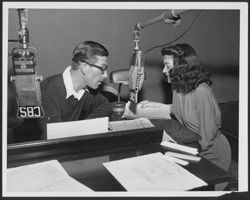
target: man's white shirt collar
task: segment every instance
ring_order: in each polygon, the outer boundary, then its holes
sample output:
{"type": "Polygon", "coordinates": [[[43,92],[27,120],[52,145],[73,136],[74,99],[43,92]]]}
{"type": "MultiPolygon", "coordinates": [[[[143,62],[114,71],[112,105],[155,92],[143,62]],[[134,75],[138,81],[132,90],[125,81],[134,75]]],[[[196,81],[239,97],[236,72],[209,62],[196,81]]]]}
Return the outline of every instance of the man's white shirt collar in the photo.
{"type": "Polygon", "coordinates": [[[71,66],[68,66],[63,73],[63,80],[65,85],[66,91],[66,99],[70,97],[72,95],[79,101],[82,97],[85,91],[84,89],[80,89],[80,90],[76,92],[73,88],[73,84],[72,79],[70,74],[71,66]]]}

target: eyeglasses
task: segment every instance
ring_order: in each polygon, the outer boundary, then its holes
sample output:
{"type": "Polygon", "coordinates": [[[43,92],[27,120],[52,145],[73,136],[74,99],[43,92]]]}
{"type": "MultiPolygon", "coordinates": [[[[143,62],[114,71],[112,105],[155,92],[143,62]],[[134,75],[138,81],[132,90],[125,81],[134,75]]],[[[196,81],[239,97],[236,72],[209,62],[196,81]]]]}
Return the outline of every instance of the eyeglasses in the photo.
{"type": "Polygon", "coordinates": [[[94,64],[92,64],[88,62],[85,60],[81,61],[93,67],[97,68],[101,70],[102,74],[103,75],[108,68],[107,64],[104,68],[96,65],[94,64]]]}

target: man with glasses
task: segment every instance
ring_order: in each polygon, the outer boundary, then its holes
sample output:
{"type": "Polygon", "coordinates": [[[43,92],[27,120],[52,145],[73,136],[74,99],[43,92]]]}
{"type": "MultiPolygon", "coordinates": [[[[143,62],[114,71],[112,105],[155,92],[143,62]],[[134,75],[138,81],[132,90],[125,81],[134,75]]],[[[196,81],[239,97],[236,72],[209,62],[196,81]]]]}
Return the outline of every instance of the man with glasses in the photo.
{"type": "MultiPolygon", "coordinates": [[[[45,113],[45,117],[42,121],[44,126],[48,123],[55,122],[63,122],[109,116],[112,111],[112,105],[104,96],[93,91],[98,88],[107,76],[107,71],[108,66],[107,63],[109,54],[107,49],[102,45],[93,41],[85,41],[78,44],[75,48],[73,52],[72,65],[67,67],[63,73],[46,78],[41,84],[42,103],[45,113]]],[[[43,134],[43,138],[46,138],[46,134],[43,134]]]]}

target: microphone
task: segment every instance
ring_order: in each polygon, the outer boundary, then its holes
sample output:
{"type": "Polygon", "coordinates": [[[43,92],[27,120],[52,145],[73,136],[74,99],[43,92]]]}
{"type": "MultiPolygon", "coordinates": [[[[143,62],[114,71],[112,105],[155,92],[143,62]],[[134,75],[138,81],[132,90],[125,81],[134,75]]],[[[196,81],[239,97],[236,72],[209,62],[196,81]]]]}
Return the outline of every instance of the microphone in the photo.
{"type": "Polygon", "coordinates": [[[37,75],[37,50],[33,47],[29,47],[29,32],[27,26],[28,18],[27,9],[17,9],[19,17],[20,23],[19,38],[20,48],[12,48],[12,61],[13,65],[14,73],[10,78],[11,82],[14,82],[15,87],[18,106],[17,115],[18,118],[39,118],[44,117],[44,112],[42,106],[41,98],[40,83],[42,80],[42,76],[37,75]]]}
{"type": "Polygon", "coordinates": [[[162,13],[162,18],[165,23],[169,24],[173,24],[175,26],[179,26],[181,23],[181,19],[180,14],[186,11],[187,10],[167,10],[166,12],[162,13]]]}
{"type": "Polygon", "coordinates": [[[145,78],[144,67],[144,58],[145,58],[141,51],[134,51],[132,55],[132,59],[131,66],[129,72],[129,87],[131,91],[130,94],[130,100],[136,103],[138,102],[138,93],[142,86],[145,78]]]}
{"type": "Polygon", "coordinates": [[[129,106],[129,108],[135,115],[136,113],[136,106],[138,102],[138,93],[142,86],[145,78],[144,67],[144,61],[145,57],[140,50],[136,49],[135,49],[132,55],[132,59],[131,66],[129,72],[129,81],[130,95],[130,99],[129,99],[131,102],[129,106]]]}
{"type": "Polygon", "coordinates": [[[133,29],[133,36],[134,48],[132,56],[132,62],[129,73],[129,86],[131,91],[130,92],[130,97],[131,105],[130,103],[130,108],[136,115],[136,104],[138,101],[138,93],[142,86],[143,82],[145,78],[144,69],[144,63],[145,57],[140,50],[139,46],[140,32],[145,27],[162,20],[166,23],[170,23],[175,25],[173,26],[177,26],[181,23],[181,19],[179,15],[189,10],[166,10],[166,12],[162,13],[163,14],[159,16],[148,20],[144,22],[140,22],[135,25],[133,29]]]}
{"type": "Polygon", "coordinates": [[[173,10],[167,10],[161,14],[161,15],[154,18],[148,20],[144,22],[140,22],[135,25],[133,29],[140,30],[150,25],[163,20],[166,23],[170,24],[179,25],[181,20],[180,15],[191,10],[180,9],[176,9],[178,10],[171,9],[173,10]]]}
{"type": "Polygon", "coordinates": [[[30,49],[34,49],[30,47],[24,51],[24,49],[14,48],[12,52],[12,61],[14,69],[14,75],[10,76],[11,82],[14,82],[16,93],[18,106],[17,117],[20,118],[40,118],[44,116],[44,112],[42,108],[41,95],[40,87],[40,83],[42,80],[42,76],[38,76],[36,72],[37,63],[36,60],[37,55],[35,49],[33,53],[30,49]]]}

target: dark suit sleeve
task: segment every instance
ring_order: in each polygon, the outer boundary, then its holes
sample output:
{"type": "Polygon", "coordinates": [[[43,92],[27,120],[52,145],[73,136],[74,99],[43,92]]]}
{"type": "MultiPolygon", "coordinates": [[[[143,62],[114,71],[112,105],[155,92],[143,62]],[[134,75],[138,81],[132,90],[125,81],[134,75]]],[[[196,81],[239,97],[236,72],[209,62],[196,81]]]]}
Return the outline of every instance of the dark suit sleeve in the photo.
{"type": "Polygon", "coordinates": [[[87,119],[102,117],[106,117],[111,115],[112,111],[112,105],[108,100],[108,99],[103,96],[103,95],[99,93],[96,95],[92,97],[94,98],[91,98],[91,103],[93,106],[93,108],[89,115],[88,114],[87,119]]]}
{"type": "Polygon", "coordinates": [[[53,99],[49,93],[45,91],[43,91],[42,94],[42,105],[44,110],[45,116],[45,117],[41,119],[41,126],[43,130],[42,137],[42,139],[47,139],[47,123],[63,122],[60,114],[60,110],[58,104],[57,104],[55,99],[53,99]]]}
{"type": "Polygon", "coordinates": [[[56,100],[48,93],[45,90],[42,94],[43,109],[44,109],[46,121],[47,123],[62,122],[62,118],[61,117],[59,105],[58,105],[56,100]]]}

